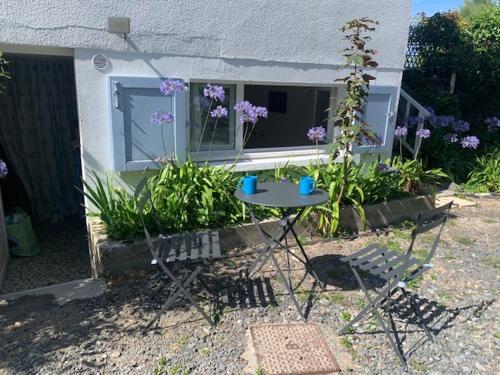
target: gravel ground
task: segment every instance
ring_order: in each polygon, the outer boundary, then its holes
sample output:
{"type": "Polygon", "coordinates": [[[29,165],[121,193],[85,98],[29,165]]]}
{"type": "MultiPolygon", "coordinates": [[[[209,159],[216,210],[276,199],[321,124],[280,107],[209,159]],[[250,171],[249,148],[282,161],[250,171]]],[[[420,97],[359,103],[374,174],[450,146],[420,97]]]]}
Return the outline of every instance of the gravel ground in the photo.
{"type": "MultiPolygon", "coordinates": [[[[218,283],[218,326],[212,329],[193,309],[179,303],[164,315],[156,327],[143,336],[141,330],[163,299],[155,297],[156,279],[149,275],[133,275],[109,283],[110,291],[98,298],[71,302],[61,307],[56,305],[50,296],[26,297],[10,302],[0,301],[0,374],[53,374],[57,373],[128,374],[254,374],[255,370],[247,370],[247,359],[248,325],[258,323],[297,322],[298,315],[280,286],[279,280],[271,269],[266,269],[249,289],[243,279],[237,277],[238,265],[232,263],[227,265],[235,275],[218,283]]],[[[500,374],[498,363],[500,344],[499,304],[496,297],[499,287],[500,199],[477,198],[478,206],[453,210],[454,217],[446,227],[431,270],[414,288],[420,299],[426,322],[436,338],[430,342],[411,316],[407,316],[404,304],[398,304],[396,322],[409,366],[407,373],[452,374],[500,374]]],[[[327,285],[326,291],[313,290],[309,277],[297,288],[297,295],[309,313],[309,321],[319,324],[345,374],[398,374],[406,372],[398,363],[386,337],[372,317],[368,319],[351,334],[339,338],[335,332],[363,306],[363,296],[349,270],[339,264],[338,258],[372,242],[383,242],[394,249],[404,249],[408,242],[409,230],[397,229],[388,235],[364,237],[351,241],[335,241],[308,245],[306,249],[320,277],[327,285]]],[[[422,243],[416,245],[416,254],[422,255],[431,238],[424,236],[422,243]]],[[[294,280],[298,281],[304,273],[296,262],[292,262],[294,280]]],[[[377,287],[377,280],[370,280],[370,286],[377,287]]]]}

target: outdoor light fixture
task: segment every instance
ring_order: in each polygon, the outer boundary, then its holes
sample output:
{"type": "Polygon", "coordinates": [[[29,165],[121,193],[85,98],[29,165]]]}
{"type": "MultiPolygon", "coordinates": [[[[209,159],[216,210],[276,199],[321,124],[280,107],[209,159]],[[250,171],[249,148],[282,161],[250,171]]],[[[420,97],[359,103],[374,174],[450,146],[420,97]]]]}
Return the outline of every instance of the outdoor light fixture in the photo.
{"type": "Polygon", "coordinates": [[[130,18],[126,17],[108,17],[108,32],[118,34],[123,34],[124,39],[126,39],[126,35],[131,32],[130,31],[130,18]]]}

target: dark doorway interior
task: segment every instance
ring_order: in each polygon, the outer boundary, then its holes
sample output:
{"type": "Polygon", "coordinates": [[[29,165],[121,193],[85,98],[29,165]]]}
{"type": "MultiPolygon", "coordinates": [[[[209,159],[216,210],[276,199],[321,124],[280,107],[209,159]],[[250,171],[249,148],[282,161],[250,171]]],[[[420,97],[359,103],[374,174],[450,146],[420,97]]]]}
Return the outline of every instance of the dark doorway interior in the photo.
{"type": "Polygon", "coordinates": [[[83,198],[76,188],[81,186],[81,172],[78,125],[73,58],[57,56],[23,55],[4,55],[9,62],[8,69],[11,75],[4,95],[0,95],[0,158],[6,161],[9,167],[9,174],[2,184],[2,196],[6,215],[22,210],[31,217],[41,254],[29,257],[11,257],[0,294],[7,293],[69,281],[90,276],[85,224],[82,206],[83,198]]]}

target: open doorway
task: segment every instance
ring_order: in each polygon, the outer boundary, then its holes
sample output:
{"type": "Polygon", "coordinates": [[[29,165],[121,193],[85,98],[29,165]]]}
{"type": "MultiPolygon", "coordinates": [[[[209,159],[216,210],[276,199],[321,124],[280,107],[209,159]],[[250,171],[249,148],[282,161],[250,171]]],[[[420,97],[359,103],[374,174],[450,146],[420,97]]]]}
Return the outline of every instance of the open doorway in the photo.
{"type": "Polygon", "coordinates": [[[88,246],[84,213],[82,207],[83,197],[76,187],[81,187],[81,171],[79,137],[73,57],[24,54],[5,54],[11,78],[6,83],[5,95],[0,95],[0,158],[8,164],[9,172],[1,187],[10,251],[10,257],[0,294],[6,294],[90,277],[90,263],[88,257],[88,246]],[[9,234],[9,223],[16,223],[22,218],[31,222],[36,243],[30,245],[29,251],[16,252],[23,237],[9,234]]]}

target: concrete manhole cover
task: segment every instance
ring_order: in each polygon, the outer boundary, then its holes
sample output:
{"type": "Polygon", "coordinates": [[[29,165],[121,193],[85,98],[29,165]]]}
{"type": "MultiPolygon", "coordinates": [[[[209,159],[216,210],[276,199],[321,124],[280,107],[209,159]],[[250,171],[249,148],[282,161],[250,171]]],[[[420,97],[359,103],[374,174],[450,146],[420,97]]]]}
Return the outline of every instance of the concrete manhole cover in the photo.
{"type": "Polygon", "coordinates": [[[298,375],[335,374],[341,371],[318,327],[314,324],[302,323],[300,324],[274,324],[251,326],[250,331],[258,363],[266,375],[298,375]]]}

